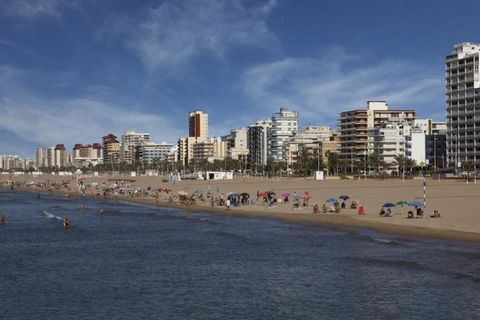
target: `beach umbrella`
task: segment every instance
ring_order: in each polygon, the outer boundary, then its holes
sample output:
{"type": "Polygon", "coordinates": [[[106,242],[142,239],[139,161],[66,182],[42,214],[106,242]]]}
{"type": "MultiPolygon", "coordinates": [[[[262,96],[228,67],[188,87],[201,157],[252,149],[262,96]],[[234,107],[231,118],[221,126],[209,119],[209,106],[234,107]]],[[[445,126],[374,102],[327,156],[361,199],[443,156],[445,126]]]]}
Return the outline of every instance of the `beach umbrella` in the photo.
{"type": "Polygon", "coordinates": [[[201,189],[197,189],[193,192],[196,193],[203,193],[203,190],[201,189]]]}
{"type": "Polygon", "coordinates": [[[424,207],[424,203],[420,201],[413,201],[408,204],[410,206],[416,207],[414,208],[424,207]]]}
{"type": "Polygon", "coordinates": [[[249,194],[245,192],[243,193],[241,193],[240,196],[245,197],[249,197],[249,194]]]}
{"type": "Polygon", "coordinates": [[[288,192],[284,192],[282,195],[282,197],[288,197],[292,194],[288,192]]]}
{"type": "Polygon", "coordinates": [[[340,198],[338,199],[341,199],[345,201],[351,198],[347,195],[342,195],[338,197],[340,198]]]}
{"type": "Polygon", "coordinates": [[[238,196],[238,193],[233,192],[229,192],[228,194],[227,192],[227,197],[234,197],[238,196]]]}
{"type": "Polygon", "coordinates": [[[386,203],[381,207],[386,208],[396,207],[395,206],[395,204],[391,203],[386,203]]]}
{"type": "Polygon", "coordinates": [[[331,197],[327,199],[326,202],[337,203],[338,202],[336,198],[332,197],[331,197]]]}
{"type": "Polygon", "coordinates": [[[400,206],[402,207],[410,204],[409,203],[409,202],[402,200],[395,203],[396,206],[400,206]]]}
{"type": "Polygon", "coordinates": [[[179,191],[176,193],[180,196],[186,196],[189,194],[187,192],[183,191],[179,191]]]}

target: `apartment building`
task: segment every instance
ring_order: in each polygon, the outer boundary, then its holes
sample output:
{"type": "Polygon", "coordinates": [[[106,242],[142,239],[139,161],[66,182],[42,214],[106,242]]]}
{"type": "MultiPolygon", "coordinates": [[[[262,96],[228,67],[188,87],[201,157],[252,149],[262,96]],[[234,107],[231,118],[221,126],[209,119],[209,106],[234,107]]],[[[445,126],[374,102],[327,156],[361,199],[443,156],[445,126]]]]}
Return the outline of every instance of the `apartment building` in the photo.
{"type": "Polygon", "coordinates": [[[115,135],[114,135],[110,133],[102,138],[103,163],[108,164],[120,163],[120,143],[115,135]]]}
{"type": "Polygon", "coordinates": [[[299,125],[299,115],[297,111],[290,111],[287,107],[282,107],[279,112],[273,114],[271,119],[272,123],[270,139],[271,141],[269,154],[277,161],[286,161],[286,150],[288,141],[298,129],[299,125]]]}
{"type": "Polygon", "coordinates": [[[145,133],[134,131],[126,131],[121,138],[120,157],[120,161],[131,164],[139,157],[135,154],[138,147],[146,143],[150,142],[150,133],[145,133]]]}
{"type": "Polygon", "coordinates": [[[248,162],[249,168],[257,172],[267,164],[268,154],[270,147],[270,139],[271,133],[272,123],[271,119],[257,121],[255,124],[249,126],[247,130],[247,146],[249,151],[248,158],[248,162]]]}
{"type": "Polygon", "coordinates": [[[368,134],[369,130],[381,128],[383,124],[392,118],[401,119],[412,126],[416,115],[416,111],[412,109],[389,109],[387,102],[382,100],[374,100],[366,102],[368,107],[364,108],[341,112],[340,116],[337,123],[339,128],[340,136],[340,143],[339,158],[345,161],[350,161],[352,164],[374,151],[369,149],[369,140],[375,139],[371,135],[370,139],[368,134]]]}
{"type": "Polygon", "coordinates": [[[86,167],[90,165],[94,166],[103,163],[103,158],[102,145],[99,143],[94,143],[92,144],[75,144],[73,148],[72,157],[72,161],[74,166],[78,168],[82,167],[86,167]]]}
{"type": "Polygon", "coordinates": [[[480,44],[465,42],[454,45],[450,54],[446,56],[445,70],[446,76],[446,100],[447,122],[447,156],[448,164],[454,166],[459,166],[464,162],[469,161],[474,162],[478,168],[480,161],[479,157],[480,145],[480,75],[479,70],[480,44]]]}

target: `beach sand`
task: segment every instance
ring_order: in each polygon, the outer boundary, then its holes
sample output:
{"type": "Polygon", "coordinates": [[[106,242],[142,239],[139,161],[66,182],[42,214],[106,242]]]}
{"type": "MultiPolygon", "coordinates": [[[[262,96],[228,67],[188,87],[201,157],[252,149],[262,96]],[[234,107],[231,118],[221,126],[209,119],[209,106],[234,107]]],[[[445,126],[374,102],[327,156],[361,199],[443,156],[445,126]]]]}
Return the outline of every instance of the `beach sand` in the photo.
{"type": "MultiPolygon", "coordinates": [[[[130,188],[167,188],[172,190],[172,194],[182,191],[192,193],[200,188],[206,196],[209,188],[212,195],[216,197],[231,192],[241,193],[248,192],[253,200],[258,191],[274,191],[280,199],[283,192],[296,193],[301,196],[307,191],[310,196],[309,206],[293,210],[292,201],[288,203],[279,203],[270,208],[258,201],[255,205],[248,205],[227,209],[223,207],[214,206],[213,211],[232,214],[274,217],[292,222],[337,226],[370,228],[382,232],[404,235],[421,236],[472,241],[480,241],[480,184],[463,180],[441,180],[427,179],[425,217],[406,220],[406,214],[412,207],[392,207],[393,217],[380,217],[378,214],[382,205],[387,202],[410,201],[423,201],[423,179],[414,179],[403,181],[399,179],[377,180],[346,180],[334,179],[321,181],[299,178],[279,178],[239,177],[233,180],[206,181],[200,180],[185,180],[175,183],[162,182],[162,177],[137,177],[104,175],[100,177],[85,177],[85,184],[96,182],[100,185],[104,182],[111,183],[110,179],[122,180],[127,179],[135,179],[130,184],[130,188]],[[339,196],[343,194],[349,195],[353,199],[357,199],[365,208],[365,215],[358,215],[355,209],[342,209],[340,213],[313,214],[313,205],[318,204],[320,208],[327,198],[339,196]],[[429,218],[435,208],[441,212],[441,218],[429,218]]],[[[212,211],[210,202],[197,202],[194,206],[188,206],[168,201],[169,195],[161,191],[159,199],[136,197],[119,197],[119,199],[156,205],[178,207],[195,211],[212,211]]],[[[16,182],[35,182],[53,180],[58,182],[69,180],[72,188],[76,185],[75,178],[46,175],[36,177],[25,175],[13,177],[16,182]]],[[[9,178],[4,176],[2,182],[9,178]]],[[[40,191],[33,189],[29,191],[40,191]]]]}

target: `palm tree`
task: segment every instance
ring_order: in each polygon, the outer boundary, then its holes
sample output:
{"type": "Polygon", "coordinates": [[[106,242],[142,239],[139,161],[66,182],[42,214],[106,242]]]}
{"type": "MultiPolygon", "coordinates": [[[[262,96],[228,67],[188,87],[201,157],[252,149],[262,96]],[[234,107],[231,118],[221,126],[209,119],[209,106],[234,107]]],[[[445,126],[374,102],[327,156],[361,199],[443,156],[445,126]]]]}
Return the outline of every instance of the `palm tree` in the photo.
{"type": "Polygon", "coordinates": [[[339,163],[338,154],[335,152],[333,152],[327,151],[328,163],[328,169],[330,175],[330,173],[337,174],[338,176],[339,167],[339,163]]]}
{"type": "Polygon", "coordinates": [[[407,159],[404,155],[399,154],[394,157],[394,162],[396,166],[397,164],[399,171],[399,176],[401,175],[403,176],[405,168],[405,164],[407,159]]]}
{"type": "Polygon", "coordinates": [[[413,171],[413,167],[417,166],[416,165],[416,161],[415,160],[410,158],[406,158],[405,163],[405,167],[409,168],[409,172],[412,173],[413,171]]]}
{"type": "Polygon", "coordinates": [[[374,168],[374,172],[377,174],[382,163],[382,160],[379,153],[375,152],[368,156],[369,160],[369,162],[374,168]]]}
{"type": "Polygon", "coordinates": [[[470,175],[470,172],[474,171],[475,167],[475,164],[471,161],[465,161],[467,162],[463,162],[462,165],[463,170],[467,171],[467,181],[470,175]]]}

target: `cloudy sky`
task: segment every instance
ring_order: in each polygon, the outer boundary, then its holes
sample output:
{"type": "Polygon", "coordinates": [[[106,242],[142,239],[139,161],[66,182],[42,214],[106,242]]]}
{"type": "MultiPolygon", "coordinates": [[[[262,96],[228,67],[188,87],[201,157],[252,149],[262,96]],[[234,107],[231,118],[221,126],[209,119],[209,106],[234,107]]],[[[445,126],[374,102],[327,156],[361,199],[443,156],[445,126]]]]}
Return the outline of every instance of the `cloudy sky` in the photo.
{"type": "Polygon", "coordinates": [[[143,0],[0,0],[0,154],[9,153],[32,156],[36,147],[65,143],[70,150],[74,143],[98,143],[103,135],[111,132],[119,136],[126,130],[133,129],[150,132],[154,141],[175,141],[187,132],[187,111],[202,109],[209,113],[211,135],[225,135],[230,128],[247,126],[256,120],[268,117],[283,105],[300,111],[301,125],[318,124],[335,126],[336,115],[342,110],[363,107],[368,99],[386,99],[391,107],[409,107],[417,109],[420,116],[444,120],[443,61],[453,44],[466,41],[479,42],[479,1],[408,0],[330,1],[308,0],[143,0]]]}

